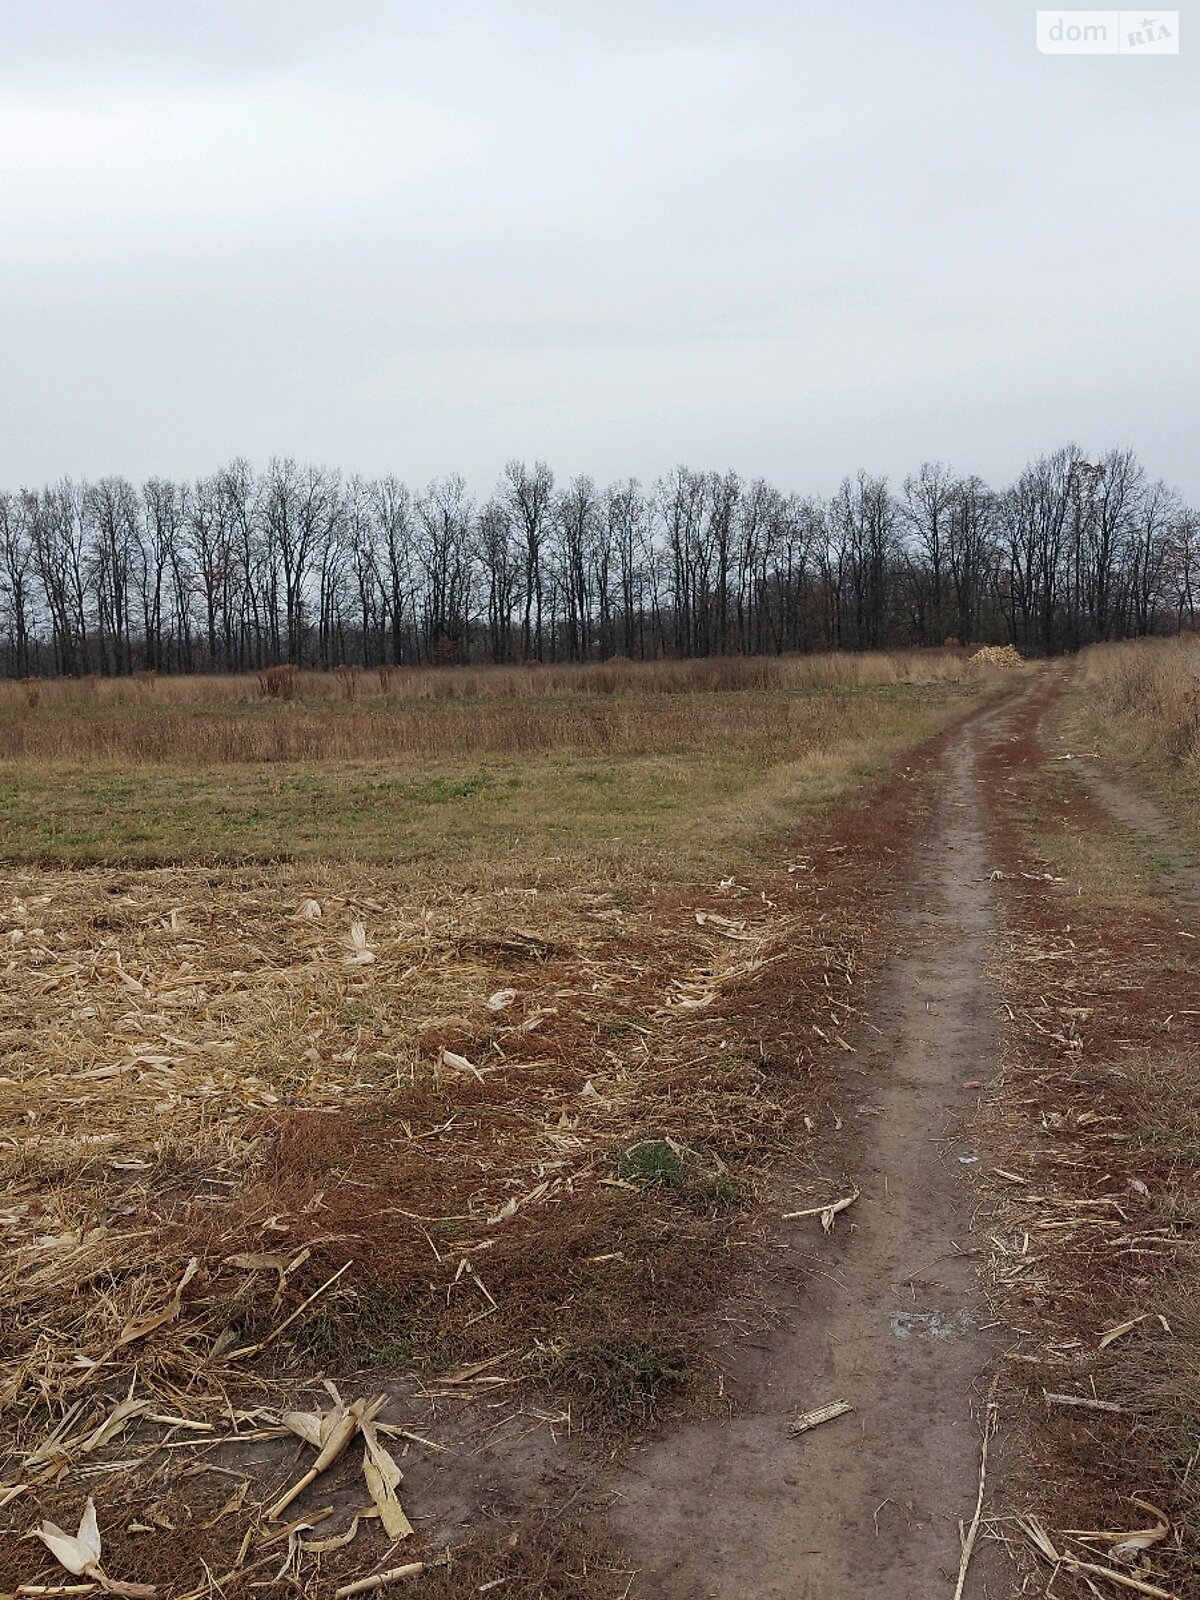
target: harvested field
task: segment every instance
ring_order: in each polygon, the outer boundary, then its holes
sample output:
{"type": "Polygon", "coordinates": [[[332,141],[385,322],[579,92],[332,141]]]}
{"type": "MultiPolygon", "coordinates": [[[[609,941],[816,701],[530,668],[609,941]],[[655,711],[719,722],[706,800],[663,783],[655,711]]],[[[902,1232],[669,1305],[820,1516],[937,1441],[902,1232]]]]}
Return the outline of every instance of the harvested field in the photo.
{"type": "MultiPolygon", "coordinates": [[[[1,1512],[12,1535],[46,1517],[71,1532],[94,1497],[107,1578],[177,1596],[236,1592],[265,1580],[322,1595],[367,1573],[461,1552],[426,1581],[430,1593],[473,1593],[496,1574],[477,1451],[488,1434],[541,1482],[543,1438],[600,1439],[644,1426],[664,1404],[720,1404],[705,1337],[716,1302],[757,1260],[755,1221],[766,1176],[802,1139],[822,1053],[849,1048],[858,1022],[860,969],[886,928],[889,880],[925,804],[927,760],[898,759],[995,691],[955,655],[938,655],[921,688],[727,689],[605,701],[612,779],[590,811],[546,785],[544,763],[565,722],[534,728],[531,773],[507,808],[408,840],[422,807],[409,799],[365,837],[320,806],[304,861],[286,861],[290,814],[263,788],[263,841],[234,853],[201,811],[184,813],[155,865],[113,841],[166,769],[187,775],[187,711],[172,700],[177,738],[149,762],[124,752],[132,790],[102,803],[87,848],[16,833],[5,875],[6,1011],[0,1024],[4,1270],[1,1512]],[[678,749],[680,795],[650,825],[629,796],[630,769],[678,749]],[[306,1495],[284,1501],[322,1444],[334,1455],[306,1495]]],[[[69,717],[78,714],[77,758],[34,754],[9,768],[9,802],[41,816],[44,795],[71,804],[115,753],[89,740],[87,708],[26,706],[3,735],[70,745],[69,717]]],[[[570,1524],[519,1534],[500,1573],[521,1593],[620,1593],[629,1581],[611,1550],[570,1524]]],[[[39,1543],[8,1539],[0,1550],[0,1587],[53,1583],[61,1569],[39,1543]]],[[[526,759],[485,695],[470,735],[472,764],[499,742],[516,769],[526,759]]],[[[313,780],[328,776],[358,703],[330,702],[313,780]]],[[[206,764],[201,781],[211,794],[248,782],[246,763],[206,764]]],[[[587,730],[600,709],[585,695],[555,717],[587,730]]],[[[437,781],[464,782],[443,747],[437,781]]],[[[442,709],[432,703],[424,738],[433,751],[442,709]]]]}
{"type": "Polygon", "coordinates": [[[1088,659],[1065,704],[1057,703],[1062,675],[1047,679],[1017,729],[990,751],[993,850],[1007,917],[996,973],[1009,1021],[1004,1065],[989,1091],[980,1125],[992,1153],[993,1303],[1012,1335],[1000,1398],[1022,1442],[1008,1488],[1010,1519],[995,1526],[1044,1575],[1055,1570],[1054,1593],[1075,1596],[1129,1592],[1190,1596],[1200,1580],[1200,1513],[1195,1474],[1200,1391],[1196,1383],[1196,1225],[1200,1212],[1200,1153],[1194,1108],[1200,1073],[1200,898],[1172,878],[1161,837],[1137,829],[1093,798],[1090,758],[1080,759],[1077,733],[1103,724],[1090,686],[1109,667],[1099,650],[1088,659]]]}
{"type": "MultiPolygon", "coordinates": [[[[959,1592],[1188,1596],[1197,1578],[1195,1347],[1197,882],[1184,828],[1126,785],[1135,771],[1168,809],[1188,772],[1092,688],[1110,670],[1097,651],[1073,675],[938,656],[924,682],[587,693],[417,701],[378,714],[426,717],[420,749],[358,760],[364,707],[346,699],[225,704],[231,728],[266,711],[286,732],[325,718],[308,760],[188,758],[181,733],[114,755],[69,700],[20,736],[62,742],[71,715],[81,720],[78,753],[10,761],[10,815],[74,807],[93,818],[86,842],[16,830],[4,876],[6,987],[0,1049],[2,1285],[0,1593],[144,1592],[175,1600],[279,1590],[324,1597],[371,1578],[375,1593],[594,1597],[784,1596],[815,1580],[908,1600],[952,1572],[981,1471],[959,1592]],[[260,814],[244,833],[211,800],[241,794],[260,814]],[[161,808],[144,855],[118,831],[161,808]],[[304,782],[311,804],[300,848],[290,782],[304,782]],[[367,781],[383,787],[375,810],[344,802],[367,781]],[[915,1454],[906,1419],[930,1411],[915,1454]],[[712,1508],[714,1459],[729,1503],[712,1508]]],[[[186,723],[176,684],[159,732],[186,723]]]]}

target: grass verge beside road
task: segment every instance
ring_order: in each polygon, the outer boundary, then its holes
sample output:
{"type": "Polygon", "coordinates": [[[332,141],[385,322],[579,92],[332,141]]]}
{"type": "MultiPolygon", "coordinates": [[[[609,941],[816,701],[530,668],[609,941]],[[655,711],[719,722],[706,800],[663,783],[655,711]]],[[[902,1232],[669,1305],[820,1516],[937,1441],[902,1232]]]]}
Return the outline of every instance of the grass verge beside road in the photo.
{"type": "Polygon", "coordinates": [[[1092,751],[1104,762],[1126,773],[1163,808],[1192,845],[1200,850],[1200,637],[1186,635],[1172,639],[1145,639],[1118,645],[1095,646],[1083,652],[1060,714],[1059,725],[1068,746],[1079,752],[1092,751]]]}
{"type": "MultiPolygon", "coordinates": [[[[1019,1488],[1064,1560],[1054,1579],[1055,1594],[1095,1595],[1083,1563],[1100,1564],[1142,1584],[1142,1593],[1190,1595],[1200,1577],[1200,1490],[1195,1451],[1200,1432],[1196,1305],[1200,1290],[1200,1131],[1195,1110],[1200,1082],[1200,913],[1165,883],[1156,840],[1140,838],[1099,806],[1068,763],[1038,737],[1038,725],[1056,729],[1051,680],[1024,716],[1018,738],[994,741],[988,755],[994,810],[993,848],[1001,866],[1006,928],[999,980],[1009,1019],[1005,1065],[988,1098],[985,1120],[996,1169],[993,1229],[996,1302],[1014,1335],[1007,1357],[1009,1416],[1025,1415],[1028,1434],[1019,1453],[1028,1466],[1009,1483],[1010,1499],[1019,1488]],[[1121,1538],[1160,1524],[1160,1532],[1142,1548],[1120,1555],[1121,1538]]],[[[1066,716],[1096,714],[1076,698],[1066,716]]],[[[1105,1593],[1112,1581],[1091,1573],[1105,1593]]]]}

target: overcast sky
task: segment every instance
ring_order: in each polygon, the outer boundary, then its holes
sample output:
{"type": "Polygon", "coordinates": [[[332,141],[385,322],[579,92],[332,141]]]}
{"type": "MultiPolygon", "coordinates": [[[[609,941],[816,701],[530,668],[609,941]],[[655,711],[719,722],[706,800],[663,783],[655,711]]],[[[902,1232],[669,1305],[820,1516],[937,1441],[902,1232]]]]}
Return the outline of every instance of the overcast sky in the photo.
{"type": "Polygon", "coordinates": [[[486,492],[507,456],[545,456],[558,472],[650,478],[678,462],[766,475],[787,488],[827,491],[860,465],[897,475],[932,456],[1003,482],[1031,455],[1074,438],[1088,450],[1131,443],[1152,469],[1200,500],[1196,393],[1200,364],[1200,12],[1177,57],[1044,57],[1035,48],[1035,8],[1021,0],[840,0],[437,0],[0,0],[0,487],[68,474],[194,474],[240,453],[261,464],[278,452],[370,474],[392,469],[416,484],[453,469],[486,492]]]}

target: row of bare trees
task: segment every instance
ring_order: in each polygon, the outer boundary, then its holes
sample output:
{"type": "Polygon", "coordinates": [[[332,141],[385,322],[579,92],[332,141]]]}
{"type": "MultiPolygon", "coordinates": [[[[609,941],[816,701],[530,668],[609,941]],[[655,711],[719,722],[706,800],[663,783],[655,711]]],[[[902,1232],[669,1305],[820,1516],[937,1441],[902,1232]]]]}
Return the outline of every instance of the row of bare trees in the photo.
{"type": "Polygon", "coordinates": [[[601,487],[584,475],[559,486],[547,464],[509,461],[493,494],[479,504],[455,475],[415,493],[394,476],[367,480],[279,458],[258,474],[242,459],[194,482],[113,478],[0,494],[0,670],[11,675],[247,670],[283,663],[320,666],[705,655],[1003,640],[1037,653],[1195,624],[1200,587],[1200,520],[1128,450],[1112,449],[1094,463],[1072,445],[1032,462],[1006,489],[929,462],[897,486],[863,471],[828,499],[785,494],[763,481],[681,467],[647,488],[633,479],[601,487]]]}

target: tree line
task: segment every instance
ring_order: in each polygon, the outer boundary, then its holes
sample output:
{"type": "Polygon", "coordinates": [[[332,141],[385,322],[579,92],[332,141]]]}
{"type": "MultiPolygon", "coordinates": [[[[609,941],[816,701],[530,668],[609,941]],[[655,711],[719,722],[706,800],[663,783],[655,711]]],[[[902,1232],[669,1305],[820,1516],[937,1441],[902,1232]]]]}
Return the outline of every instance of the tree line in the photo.
{"type": "Polygon", "coordinates": [[[110,477],[0,493],[0,671],[11,676],[247,671],[285,664],[316,667],[639,658],[990,642],[1046,654],[1091,642],[1195,626],[1200,569],[1200,520],[1164,482],[1152,480],[1131,450],[1114,448],[1092,462],[1073,444],[1036,460],[1004,489],[931,461],[897,484],[862,471],[827,498],[784,493],[762,480],[680,467],[648,487],[632,479],[602,487],[585,475],[560,485],[545,462],[509,461],[492,495],[477,502],[460,476],[441,477],[416,493],[394,476],[366,479],[277,458],[261,473],[240,459],[196,481],[110,477]]]}

